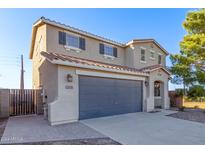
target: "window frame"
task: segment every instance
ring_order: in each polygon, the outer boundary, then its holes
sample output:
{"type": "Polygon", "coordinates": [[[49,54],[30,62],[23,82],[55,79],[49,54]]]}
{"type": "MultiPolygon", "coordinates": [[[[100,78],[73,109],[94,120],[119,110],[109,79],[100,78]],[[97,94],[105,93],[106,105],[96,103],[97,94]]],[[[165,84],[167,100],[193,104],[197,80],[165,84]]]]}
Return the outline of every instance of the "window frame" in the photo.
{"type": "Polygon", "coordinates": [[[154,84],[154,97],[157,98],[161,98],[161,83],[159,81],[155,81],[154,84]],[[156,85],[157,84],[159,85],[156,85]]]}
{"type": "Polygon", "coordinates": [[[145,63],[146,63],[146,55],[145,57],[146,53],[146,48],[141,47],[140,50],[140,62],[145,63]],[[142,55],[142,51],[144,51],[144,55],[142,55]],[[141,58],[144,57],[143,59],[141,58]]]}
{"type": "Polygon", "coordinates": [[[162,54],[158,53],[158,64],[161,65],[162,63],[162,54]]]}
{"type": "Polygon", "coordinates": [[[114,47],[110,45],[106,44],[104,44],[104,56],[115,57],[114,54],[114,47]],[[112,51],[112,54],[109,54],[110,51],[106,51],[106,49],[110,49],[108,48],[112,49],[111,53],[112,51]]]}
{"type": "Polygon", "coordinates": [[[80,36],[74,35],[73,34],[66,33],[66,45],[65,46],[69,48],[74,48],[74,49],[82,50],[80,49],[80,36]],[[77,39],[77,44],[76,45],[69,44],[69,42],[71,42],[71,41],[68,41],[68,38],[69,36],[74,38],[77,39]],[[78,44],[78,45],[77,44],[78,44]]]}
{"type": "Polygon", "coordinates": [[[155,60],[155,51],[151,50],[150,51],[150,59],[155,60]],[[152,55],[153,55],[153,56],[152,57],[152,55]]]}

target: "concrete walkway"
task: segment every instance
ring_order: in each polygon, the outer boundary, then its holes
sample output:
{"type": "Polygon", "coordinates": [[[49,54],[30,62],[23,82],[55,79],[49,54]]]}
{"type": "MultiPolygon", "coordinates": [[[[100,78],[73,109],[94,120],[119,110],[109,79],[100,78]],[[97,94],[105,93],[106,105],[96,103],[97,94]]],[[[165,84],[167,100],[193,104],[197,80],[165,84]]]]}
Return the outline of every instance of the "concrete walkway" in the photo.
{"type": "Polygon", "coordinates": [[[22,116],[20,117],[10,117],[7,123],[6,128],[3,135],[0,143],[2,144],[13,143],[17,143],[38,142],[47,141],[68,140],[77,139],[96,138],[104,138],[105,136],[91,128],[83,124],[78,122],[74,123],[55,126],[50,126],[46,120],[44,120],[42,116],[22,116]]]}
{"type": "Polygon", "coordinates": [[[144,145],[142,144],[166,145],[164,144],[173,145],[184,144],[188,145],[197,144],[205,144],[205,124],[194,122],[178,119],[171,117],[166,116],[167,114],[174,113],[171,111],[161,111],[163,112],[151,113],[136,113],[107,117],[85,120],[81,121],[81,123],[85,124],[90,127],[100,132],[118,142],[122,144],[137,144],[144,145]]]}

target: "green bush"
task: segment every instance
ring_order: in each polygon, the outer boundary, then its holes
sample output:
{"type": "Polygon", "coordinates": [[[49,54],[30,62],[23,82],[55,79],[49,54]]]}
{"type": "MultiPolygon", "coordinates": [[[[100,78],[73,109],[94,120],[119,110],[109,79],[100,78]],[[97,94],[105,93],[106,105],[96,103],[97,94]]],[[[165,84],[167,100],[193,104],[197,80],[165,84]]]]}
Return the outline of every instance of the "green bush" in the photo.
{"type": "Polygon", "coordinates": [[[176,96],[183,96],[184,92],[184,90],[182,89],[177,89],[175,90],[176,92],[176,96]]]}
{"type": "Polygon", "coordinates": [[[199,85],[195,85],[191,87],[190,87],[187,93],[188,98],[194,101],[204,101],[205,99],[205,88],[203,86],[199,85]]]}

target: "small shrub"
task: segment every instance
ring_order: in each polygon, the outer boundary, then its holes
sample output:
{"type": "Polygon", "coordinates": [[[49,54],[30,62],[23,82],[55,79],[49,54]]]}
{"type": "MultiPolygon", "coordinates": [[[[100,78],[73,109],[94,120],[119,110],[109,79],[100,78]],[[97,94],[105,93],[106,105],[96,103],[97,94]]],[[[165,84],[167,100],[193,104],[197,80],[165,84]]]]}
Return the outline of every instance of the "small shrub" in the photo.
{"type": "Polygon", "coordinates": [[[180,112],[181,111],[184,112],[185,108],[186,107],[182,106],[178,108],[180,112]]]}
{"type": "Polygon", "coordinates": [[[205,94],[205,90],[204,86],[199,85],[195,85],[191,87],[190,87],[187,94],[188,94],[188,98],[195,101],[200,102],[202,102],[204,100],[205,94]]]}
{"type": "Polygon", "coordinates": [[[196,105],[195,104],[194,109],[198,109],[200,107],[196,105]]]}

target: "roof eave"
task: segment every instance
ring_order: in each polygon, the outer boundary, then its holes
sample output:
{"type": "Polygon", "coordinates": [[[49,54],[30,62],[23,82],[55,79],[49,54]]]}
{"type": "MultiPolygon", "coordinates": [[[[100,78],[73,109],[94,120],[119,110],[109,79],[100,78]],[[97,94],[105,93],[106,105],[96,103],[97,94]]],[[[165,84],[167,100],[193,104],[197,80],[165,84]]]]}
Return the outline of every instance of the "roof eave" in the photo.
{"type": "Polygon", "coordinates": [[[143,72],[136,72],[121,70],[112,69],[108,68],[99,67],[95,66],[87,65],[76,63],[66,61],[56,60],[51,60],[47,58],[46,59],[53,64],[60,65],[69,66],[81,68],[90,69],[104,71],[118,73],[133,75],[143,76],[145,77],[149,76],[149,73],[143,72]]]}
{"type": "Polygon", "coordinates": [[[163,67],[159,67],[157,68],[145,71],[146,72],[151,72],[155,71],[159,69],[163,69],[166,73],[167,71],[167,74],[171,75],[171,74],[168,70],[163,67]]]}
{"type": "Polygon", "coordinates": [[[167,55],[169,55],[169,52],[164,49],[156,40],[152,39],[140,39],[142,40],[138,39],[140,40],[132,40],[126,43],[126,46],[128,46],[132,44],[141,42],[142,43],[153,42],[167,55]]]}
{"type": "Polygon", "coordinates": [[[125,44],[115,41],[99,36],[85,31],[83,31],[79,29],[72,27],[69,26],[69,28],[67,25],[55,22],[56,21],[49,21],[49,19],[41,18],[40,20],[45,23],[48,24],[61,28],[67,30],[71,31],[84,35],[88,37],[95,38],[95,39],[103,41],[117,46],[123,47],[127,46],[125,44]]]}

